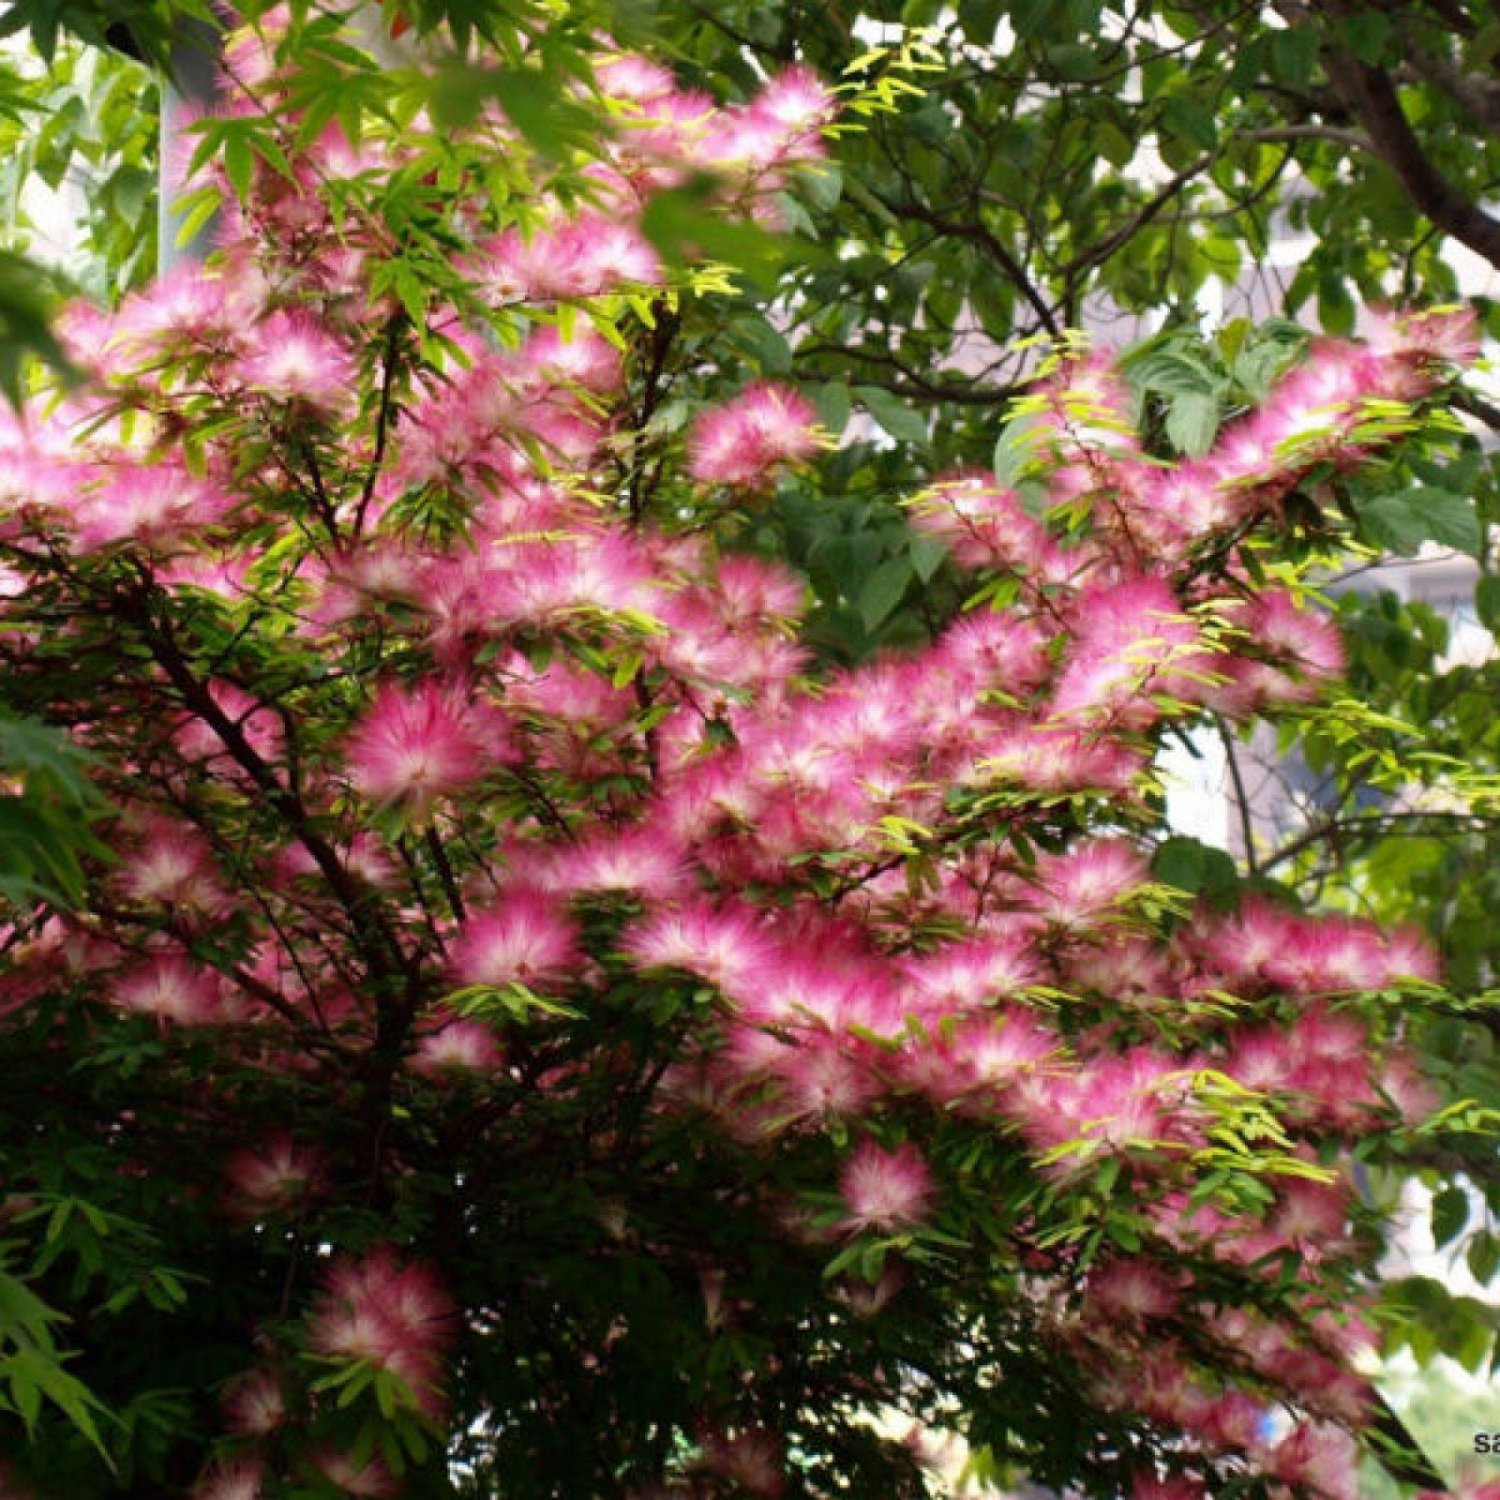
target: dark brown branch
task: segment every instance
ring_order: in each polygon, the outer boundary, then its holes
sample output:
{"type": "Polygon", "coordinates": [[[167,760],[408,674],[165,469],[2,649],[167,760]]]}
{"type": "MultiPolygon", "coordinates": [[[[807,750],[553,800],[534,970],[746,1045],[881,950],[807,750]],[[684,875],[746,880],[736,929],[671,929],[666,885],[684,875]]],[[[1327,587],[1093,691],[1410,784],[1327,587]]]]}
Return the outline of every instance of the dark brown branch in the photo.
{"type": "Polygon", "coordinates": [[[385,458],[394,408],[394,386],[397,361],[396,357],[403,318],[399,315],[392,318],[387,326],[382,369],[382,380],[377,421],[375,445],[357,506],[352,533],[356,540],[361,536],[368,511],[385,458]]]}
{"type": "Polygon", "coordinates": [[[1368,135],[1375,152],[1397,176],[1416,207],[1438,227],[1496,266],[1500,268],[1500,224],[1435,168],[1403,111],[1395,85],[1386,73],[1336,49],[1328,48],[1324,53],[1326,70],[1337,93],[1368,135]]]}
{"type": "Polygon", "coordinates": [[[977,244],[996,262],[1034,310],[1042,326],[1054,337],[1061,336],[1062,326],[1053,310],[1009,248],[980,218],[977,209],[972,220],[954,220],[919,202],[893,203],[881,199],[888,211],[900,218],[915,219],[943,233],[977,244]]]}

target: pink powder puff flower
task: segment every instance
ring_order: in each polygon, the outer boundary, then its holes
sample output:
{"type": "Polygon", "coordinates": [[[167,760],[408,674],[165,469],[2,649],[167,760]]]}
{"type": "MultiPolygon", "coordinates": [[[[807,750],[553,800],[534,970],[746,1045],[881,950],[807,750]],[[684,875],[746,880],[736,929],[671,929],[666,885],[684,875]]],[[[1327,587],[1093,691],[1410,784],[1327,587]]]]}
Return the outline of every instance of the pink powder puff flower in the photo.
{"type": "Polygon", "coordinates": [[[907,960],[903,967],[923,1012],[971,1011],[1041,982],[1044,975],[1038,958],[1020,936],[1005,939],[986,938],[948,944],[932,953],[907,960]]]}
{"type": "Polygon", "coordinates": [[[269,1369],[254,1369],[235,1381],[227,1390],[221,1402],[226,1417],[232,1431],[249,1436],[265,1436],[275,1431],[286,1421],[288,1413],[285,1393],[278,1378],[269,1369]]]}
{"type": "Polygon", "coordinates": [[[1257,593],[1244,608],[1241,616],[1244,633],[1257,648],[1291,664],[1299,673],[1312,678],[1335,677],[1344,670],[1345,657],[1341,636],[1334,620],[1299,604],[1294,594],[1287,590],[1265,590],[1257,593]]]}
{"type": "Polygon", "coordinates": [[[1208,1500],[1208,1492],[1202,1480],[1195,1476],[1179,1475],[1164,1479],[1139,1474],[1134,1480],[1131,1493],[1131,1500],[1208,1500]]]}
{"type": "Polygon", "coordinates": [[[1405,981],[1433,984],[1441,983],[1442,971],[1441,959],[1434,945],[1418,928],[1406,925],[1385,933],[1384,974],[1379,987],[1385,987],[1405,981]]]}
{"type": "Polygon", "coordinates": [[[993,568],[1040,582],[1062,582],[1070,572],[1056,542],[1040,519],[1027,512],[1015,491],[1001,487],[991,475],[957,475],[939,481],[906,503],[915,529],[946,541],[960,566],[974,569],[993,568]]]}
{"type": "Polygon", "coordinates": [[[113,997],[119,1008],[183,1025],[211,1024],[225,1019],[225,998],[220,979],[210,970],[198,967],[181,958],[164,956],[149,961],[120,980],[115,987],[113,997]]]}
{"type": "Polygon", "coordinates": [[[1096,1308],[1107,1319],[1122,1319],[1131,1324],[1168,1317],[1177,1310],[1180,1300],[1177,1280],[1158,1265],[1142,1259],[1123,1259],[1090,1270],[1085,1286],[1085,1294],[1091,1308],[1096,1308]]]}
{"type": "Polygon", "coordinates": [[[642,827],[595,835],[578,844],[559,850],[549,876],[549,885],[570,892],[619,892],[661,901],[690,889],[693,884],[684,847],[664,830],[642,827]]]}
{"type": "Polygon", "coordinates": [[[1378,1081],[1379,1092],[1390,1101],[1405,1124],[1417,1126],[1441,1108],[1442,1097],[1435,1085],[1424,1076],[1413,1056],[1399,1052],[1388,1059],[1378,1081]]]}
{"type": "Polygon", "coordinates": [[[155,815],[144,818],[135,832],[136,847],[121,858],[121,885],[128,898],[143,903],[157,903],[207,915],[222,910],[229,900],[216,875],[212,852],[205,837],[191,824],[155,815]]]}
{"type": "Polygon", "coordinates": [[[782,385],[763,382],[752,385],[729,402],[701,413],[690,432],[688,473],[701,483],[753,488],[764,483],[778,464],[803,462],[815,455],[822,447],[815,410],[795,389],[782,385]]]}
{"type": "Polygon", "coordinates": [[[687,901],[649,914],[626,930],[620,948],[631,961],[643,969],[678,968],[695,974],[732,998],[754,994],[756,980],[777,957],[776,949],[765,932],[759,914],[749,906],[731,902],[716,906],[705,900],[687,901]]]}
{"type": "Polygon", "coordinates": [[[312,1462],[322,1476],[346,1494],[364,1500],[390,1500],[401,1493],[401,1483],[379,1457],[367,1457],[360,1462],[349,1454],[332,1450],[323,1450],[313,1456],[312,1462]]]}
{"type": "Polygon", "coordinates": [[[502,987],[514,983],[545,987],[565,982],[581,963],[578,928],[555,898],[535,890],[517,889],[506,894],[496,905],[471,913],[463,924],[453,955],[453,972],[460,984],[502,987]]]}
{"type": "Polygon", "coordinates": [[[189,1500],[264,1500],[265,1465],[259,1459],[243,1458],[215,1463],[196,1484],[190,1493],[189,1500]]]}
{"type": "Polygon", "coordinates": [[[502,722],[494,711],[466,701],[455,691],[438,683],[425,682],[412,686],[387,682],[350,735],[345,748],[351,783],[365,797],[380,805],[402,804],[420,819],[427,816],[437,801],[482,781],[490,768],[509,759],[512,751],[502,722]]]}
{"type": "Polygon", "coordinates": [[[259,1144],[236,1152],[230,1159],[225,1170],[227,1181],[226,1195],[230,1209],[236,1216],[249,1219],[289,1213],[301,1207],[319,1188],[323,1175],[322,1159],[318,1151],[278,1132],[259,1144]]]}
{"type": "Polygon", "coordinates": [[[273,399],[331,412],[344,408],[353,398],[357,372],[347,347],[311,314],[301,309],[278,309],[250,329],[249,347],[238,367],[249,389],[273,399]]]}
{"type": "Polygon", "coordinates": [[[676,87],[675,78],[669,69],[638,54],[620,53],[605,58],[595,65],[594,78],[601,92],[609,98],[641,104],[649,104],[673,92],[676,87]]]}
{"type": "Polygon", "coordinates": [[[965,696],[1000,695],[1010,698],[1024,698],[1042,683],[1048,671],[1047,638],[1037,623],[991,611],[967,615],[946,628],[936,641],[934,653],[940,666],[953,674],[945,683],[946,691],[961,690],[965,696]]]}
{"type": "Polygon", "coordinates": [[[481,1021],[455,1018],[426,1033],[419,1039],[410,1064],[413,1071],[424,1077],[437,1080],[472,1073],[491,1073],[503,1066],[504,1052],[490,1028],[481,1021]]]}
{"type": "Polygon", "coordinates": [[[1294,994],[1378,989],[1387,975],[1385,943],[1374,925],[1329,917],[1321,920],[1290,923],[1284,929],[1290,941],[1277,953],[1267,958],[1262,966],[1267,979],[1277,987],[1294,994]]]}
{"type": "Polygon", "coordinates": [[[1349,1209],[1350,1191],[1347,1182],[1324,1183],[1307,1180],[1292,1180],[1279,1187],[1277,1201],[1266,1225],[1277,1236],[1308,1251],[1316,1250],[1321,1254],[1334,1253],[1345,1243],[1349,1227],[1349,1209]]]}
{"type": "Polygon", "coordinates": [[[240,333],[260,316],[262,287],[254,274],[229,276],[189,260],[162,275],[147,288],[128,297],[118,311],[113,324],[113,342],[134,354],[134,347],[179,341],[200,346],[221,344],[240,333]]]}
{"type": "Polygon", "coordinates": [[[78,550],[87,553],[130,541],[152,548],[178,547],[221,521],[235,505],[234,499],[208,481],[197,478],[174,464],[124,466],[105,478],[102,484],[83,498],[75,513],[78,550]]]}
{"type": "Polygon", "coordinates": [[[1122,728],[1145,728],[1160,717],[1162,710],[1152,699],[1162,697],[1189,703],[1200,701],[1216,676],[1216,659],[1203,649],[1202,635],[1195,621],[1185,613],[1165,581],[1155,577],[1141,577],[1111,585],[1094,586],[1081,591],[1075,602],[1074,638],[1053,698],[1052,711],[1060,719],[1093,721],[1104,717],[1122,728]]]}
{"type": "Polygon", "coordinates": [[[1038,863],[1037,876],[1041,890],[1036,898],[1037,911],[1050,920],[1068,926],[1085,925],[1121,906],[1152,877],[1143,851],[1120,839],[1095,839],[1060,855],[1050,856],[1038,863]]]}
{"type": "Polygon", "coordinates": [[[813,135],[832,120],[837,110],[837,102],[833,93],[814,71],[804,66],[792,66],[783,69],[771,78],[749,107],[751,113],[780,127],[792,139],[802,140],[804,136],[813,135]]]}
{"type": "Polygon", "coordinates": [[[524,367],[534,372],[550,383],[577,386],[593,392],[608,392],[618,388],[622,375],[621,356],[614,346],[591,329],[581,328],[567,338],[556,327],[545,327],[532,334],[521,347],[519,358],[524,367]]]}
{"type": "Polygon", "coordinates": [[[889,1150],[866,1138],[859,1143],[844,1163],[839,1174],[839,1192],[850,1213],[842,1222],[847,1231],[873,1229],[891,1234],[923,1222],[931,1209],[935,1188],[931,1170],[918,1148],[910,1142],[889,1150]]]}
{"type": "Polygon", "coordinates": [[[1326,1500],[1357,1500],[1359,1489],[1357,1478],[1358,1448],[1352,1436],[1342,1428],[1331,1424],[1305,1421],[1297,1424],[1271,1451],[1269,1465],[1270,1472],[1291,1486],[1311,1489],[1326,1500]]]}
{"type": "Polygon", "coordinates": [[[442,1353],[453,1333],[453,1308],[431,1274],[419,1265],[401,1262],[390,1250],[380,1247],[359,1258],[340,1259],[329,1268],[325,1289],[308,1318],[308,1346],[314,1353],[334,1361],[365,1361],[400,1378],[416,1408],[434,1417],[441,1409],[442,1353]]]}
{"type": "Polygon", "coordinates": [[[780,1087],[774,1104],[778,1112],[794,1120],[854,1119],[866,1112],[887,1087],[868,1062],[830,1036],[816,1034],[800,1038],[792,1045],[778,1044],[779,1053],[766,1070],[780,1087]]]}
{"type": "Polygon", "coordinates": [[[780,1434],[765,1428],[750,1428],[734,1433],[711,1433],[701,1439],[700,1465],[724,1479],[733,1487],[750,1495],[774,1500],[785,1492],[787,1482],[784,1439],[780,1434]]]}

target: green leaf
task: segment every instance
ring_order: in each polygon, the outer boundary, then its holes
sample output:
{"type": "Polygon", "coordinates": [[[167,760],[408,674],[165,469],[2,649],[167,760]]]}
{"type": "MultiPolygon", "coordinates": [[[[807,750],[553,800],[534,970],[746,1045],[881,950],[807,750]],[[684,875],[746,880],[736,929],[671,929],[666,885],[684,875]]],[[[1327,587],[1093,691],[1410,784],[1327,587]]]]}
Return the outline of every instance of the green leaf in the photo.
{"type": "Polygon", "coordinates": [[[883,388],[862,385],[854,387],[853,393],[885,431],[899,442],[904,442],[925,448],[930,440],[927,425],[920,413],[883,388]]]}
{"type": "Polygon", "coordinates": [[[1476,608],[1481,623],[1493,632],[1500,628],[1500,575],[1487,574],[1479,579],[1476,589],[1476,608]]]}
{"type": "Polygon", "coordinates": [[[1163,108],[1163,124],[1167,130],[1189,143],[1205,150],[1212,150],[1218,143],[1218,128],[1213,110],[1199,99],[1187,94],[1176,94],[1168,99],[1163,108]]]}
{"type": "Polygon", "coordinates": [[[872,632],[886,619],[900,602],[913,576],[913,570],[910,558],[904,555],[887,559],[867,579],[860,591],[857,606],[861,620],[867,631],[872,632]]]}
{"type": "Polygon", "coordinates": [[[1468,1221],[1470,1205],[1466,1191],[1460,1186],[1450,1185],[1438,1193],[1432,1201],[1431,1214],[1432,1233],[1434,1245],[1440,1248],[1455,1239],[1468,1221]]]}
{"type": "Polygon", "coordinates": [[[1431,486],[1418,486],[1395,494],[1379,496],[1363,505],[1358,512],[1361,529],[1372,543],[1403,556],[1414,555],[1427,540],[1478,556],[1483,543],[1482,530],[1473,503],[1461,495],[1431,486]]]}
{"type": "Polygon", "coordinates": [[[1199,457],[1208,452],[1218,431],[1219,419],[1219,403],[1213,395],[1193,392],[1185,392],[1173,398],[1168,408],[1165,424],[1167,437],[1181,454],[1188,457],[1199,457]]]}
{"type": "Polygon", "coordinates": [[[841,434],[847,426],[851,411],[851,392],[847,385],[837,382],[830,382],[804,392],[809,396],[818,412],[822,425],[835,435],[841,434]]]}

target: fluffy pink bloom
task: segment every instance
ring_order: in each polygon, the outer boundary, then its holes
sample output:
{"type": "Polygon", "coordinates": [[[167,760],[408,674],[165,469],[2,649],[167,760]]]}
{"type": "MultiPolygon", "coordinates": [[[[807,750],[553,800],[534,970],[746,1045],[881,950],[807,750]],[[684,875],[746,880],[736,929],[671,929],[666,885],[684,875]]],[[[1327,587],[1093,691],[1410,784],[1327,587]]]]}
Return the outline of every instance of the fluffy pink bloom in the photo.
{"type": "Polygon", "coordinates": [[[1065,575],[1060,550],[1042,522],[1027,511],[1014,491],[1003,488],[989,475],[951,477],[937,483],[908,502],[915,527],[948,543],[958,564],[970,568],[993,568],[1036,579],[1054,581],[1065,575]]]}
{"type": "Polygon", "coordinates": [[[1036,900],[1038,910],[1051,921],[1070,926],[1081,926],[1121,906],[1152,878],[1143,851],[1122,840],[1098,839],[1038,863],[1040,892],[1036,900]]]}
{"type": "Polygon", "coordinates": [[[509,892],[498,903],[468,915],[454,949],[452,964],[455,977],[464,985],[504,986],[516,982],[532,987],[546,987],[567,981],[581,960],[577,927],[554,898],[537,891],[521,889],[509,892]]]}
{"type": "Polygon", "coordinates": [[[1217,660],[1203,649],[1202,634],[1161,578],[1139,577],[1124,582],[1082,590],[1076,599],[1073,641],[1053,699],[1053,714],[1067,722],[1107,720],[1121,727],[1143,728],[1156,720],[1162,711],[1152,700],[1160,698],[1189,703],[1200,701],[1216,677],[1217,660]]]}
{"type": "Polygon", "coordinates": [[[278,1429],[288,1417],[286,1396],[279,1380],[269,1369],[256,1369],[234,1382],[225,1393],[222,1404],[226,1419],[234,1432],[250,1436],[265,1436],[278,1429]]]}
{"type": "Polygon", "coordinates": [[[204,836],[192,825],[163,817],[151,816],[142,820],[136,832],[137,846],[122,858],[120,880],[123,890],[133,901],[174,907],[205,915],[225,908],[229,899],[216,875],[212,853],[204,836]]]}
{"type": "Polygon", "coordinates": [[[1177,1280],[1160,1266],[1144,1260],[1130,1259],[1114,1261],[1090,1271],[1085,1289],[1090,1305],[1108,1319],[1121,1319],[1133,1324],[1169,1316],[1177,1309],[1180,1299],[1177,1280]]]}
{"type": "Polygon", "coordinates": [[[500,1067],[504,1060],[504,1052],[490,1027],[479,1021],[455,1018],[426,1033],[419,1039],[410,1064],[413,1071],[426,1077],[437,1079],[471,1073],[489,1073],[500,1067]]]}
{"type": "Polygon", "coordinates": [[[233,498],[207,480],[199,479],[174,464],[141,465],[120,468],[79,502],[75,515],[78,548],[83,551],[93,551],[132,541],[154,549],[178,547],[222,521],[235,504],[233,498]]]}
{"type": "Polygon", "coordinates": [[[250,346],[239,369],[249,388],[277,400],[332,411],[345,407],[354,396],[356,369],[347,347],[311,314],[294,308],[274,311],[249,331],[250,346]]]}
{"type": "Polygon", "coordinates": [[[782,126],[792,138],[816,131],[833,118],[838,104],[833,92],[812,70],[801,66],[793,66],[784,69],[775,75],[751,104],[751,113],[782,126]]]}
{"type": "Polygon", "coordinates": [[[1290,1485],[1305,1487],[1327,1500],[1358,1500],[1357,1472],[1358,1450],[1354,1440],[1343,1428],[1324,1423],[1301,1422],[1272,1450],[1269,1467],[1272,1473],[1290,1485]]]}
{"type": "Polygon", "coordinates": [[[906,971],[924,1011],[931,1006],[935,1015],[945,1010],[970,1011],[1042,981],[1041,965],[1026,943],[1017,937],[1008,940],[982,939],[946,945],[932,953],[907,961],[906,971]]]}
{"type": "Polygon", "coordinates": [[[1132,1486],[1131,1500],[1208,1500],[1208,1492],[1202,1480],[1190,1475],[1179,1475],[1164,1479],[1142,1475],[1135,1479],[1132,1486]]]}
{"type": "Polygon", "coordinates": [[[400,1378],[415,1408],[434,1417],[441,1408],[442,1354],[453,1334],[453,1307],[430,1272],[418,1265],[402,1262],[388,1249],[378,1248],[359,1258],[344,1258],[334,1263],[328,1271],[325,1288],[308,1319],[308,1344],[315,1353],[334,1361],[366,1361],[400,1378]]]}
{"type": "Polygon", "coordinates": [[[756,980],[775,959],[775,950],[753,908],[735,903],[714,906],[704,902],[684,902],[651,914],[627,930],[621,946],[628,957],[642,968],[679,968],[692,972],[732,997],[753,994],[756,980]]]}
{"type": "Polygon", "coordinates": [[[323,1173],[322,1157],[319,1151],[278,1132],[258,1145],[235,1153],[226,1165],[227,1197],[231,1212],[250,1219],[295,1211],[319,1188],[323,1173]]]}
{"type": "Polygon", "coordinates": [[[689,440],[689,473],[701,483],[754,487],[766,481],[777,464],[803,462],[820,450],[814,408],[793,388],[766,382],[751,385],[732,401],[703,413],[694,425],[689,440]]]}
{"type": "Polygon", "coordinates": [[[480,782],[492,768],[510,758],[511,750],[503,724],[493,711],[464,700],[452,689],[430,681],[411,686],[389,683],[382,688],[345,743],[351,783],[362,795],[379,804],[402,804],[419,817],[427,815],[437,801],[480,782]]]}
{"type": "Polygon", "coordinates": [[[859,1143],[844,1163],[839,1175],[839,1192],[849,1212],[843,1223],[848,1230],[873,1229],[884,1232],[896,1232],[923,1222],[930,1210],[935,1190],[931,1169],[917,1147],[909,1142],[888,1151],[867,1138],[859,1143]]]}
{"type": "Polygon", "coordinates": [[[114,1002],[123,1009],[186,1025],[213,1023],[226,1018],[223,985],[216,973],[176,957],[159,957],[134,970],[116,983],[113,992],[114,1002]]]}
{"type": "Polygon", "coordinates": [[[548,884],[571,892],[611,892],[633,893],[654,900],[669,898],[685,890],[692,883],[685,849],[665,829],[644,827],[599,834],[560,851],[551,865],[548,884]]]}
{"type": "Polygon", "coordinates": [[[264,1495],[265,1467],[259,1459],[238,1459],[214,1464],[190,1491],[190,1500],[261,1500],[264,1495]]]}
{"type": "Polygon", "coordinates": [[[368,1457],[358,1460],[352,1455],[332,1450],[325,1450],[313,1455],[313,1462],[321,1474],[344,1494],[364,1500],[390,1500],[401,1493],[401,1482],[379,1457],[368,1457]]]}
{"type": "Polygon", "coordinates": [[[711,1433],[701,1439],[700,1465],[726,1480],[732,1487],[750,1495],[774,1500],[785,1492],[787,1481],[784,1437],[766,1428],[752,1428],[733,1433],[711,1433]]]}

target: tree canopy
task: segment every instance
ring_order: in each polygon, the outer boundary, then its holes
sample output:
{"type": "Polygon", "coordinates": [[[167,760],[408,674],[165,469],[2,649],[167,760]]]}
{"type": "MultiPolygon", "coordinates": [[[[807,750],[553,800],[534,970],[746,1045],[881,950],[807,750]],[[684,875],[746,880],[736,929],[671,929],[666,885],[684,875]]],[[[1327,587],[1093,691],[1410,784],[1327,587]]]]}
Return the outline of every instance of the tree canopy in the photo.
{"type": "MultiPolygon", "coordinates": [[[[1477,1168],[1496,1085],[1464,1008],[1487,978],[1484,938],[1465,946],[1431,846],[1400,864],[1381,819],[1318,830],[1273,871],[1233,864],[1167,827],[1155,767],[1171,737],[1271,718],[1355,788],[1446,787],[1469,762],[1486,677],[1435,673],[1442,631],[1411,612],[1347,603],[1354,693],[1331,693],[1345,651],[1312,591],[1349,544],[1456,540],[1487,566],[1488,459],[1435,404],[1475,340],[1463,311],[1366,319],[1367,344],[1317,340],[1287,321],[1195,331],[1201,292],[1289,221],[1320,233],[1291,284],[1343,328],[1356,297],[1453,293],[1436,233],[1407,245],[1377,186],[1458,236],[1383,154],[1378,79],[1394,78],[1429,169],[1480,201],[1478,154],[1448,161],[1441,102],[1486,65],[1482,20],[1453,5],[1398,37],[1373,8],[921,7],[500,8],[406,7],[431,56],[373,55],[322,6],[269,9],[226,53],[226,106],[199,127],[188,215],[224,215],[219,258],[57,327],[76,386],[6,425],[4,502],[7,813],[41,820],[15,865],[4,971],[4,1419],[32,1440],[17,1482],[74,1494],[923,1494],[920,1430],[963,1432],[977,1472],[1142,1496],[1347,1492],[1355,1434],[1411,1480],[1421,1457],[1390,1447],[1367,1376],[1378,1316],[1482,1361],[1490,1317],[1418,1279],[1371,1301],[1390,1174],[1477,1168]],[[1124,362],[1026,342],[1085,319],[1103,300],[1166,325],[1124,362]],[[1343,884],[1388,922],[1311,914],[1325,846],[1369,854],[1343,884]],[[1440,990],[1434,952],[1396,919],[1417,871],[1462,989],[1440,990]],[[601,50],[605,28],[653,54],[601,50]]],[[[73,75],[44,75],[68,120],[26,160],[95,170],[98,289],[141,279],[147,147],[96,134],[97,109],[142,115],[118,62],[73,75]]],[[[1466,771],[1462,807],[1391,809],[1385,823],[1426,832],[1455,814],[1482,855],[1488,787],[1466,771]]],[[[160,62],[171,7],[148,6],[130,44],[160,62]]],[[[1471,1210],[1456,1187],[1437,1206],[1450,1239],[1471,1210]]],[[[135,16],[78,7],[81,36],[135,16]]]]}

